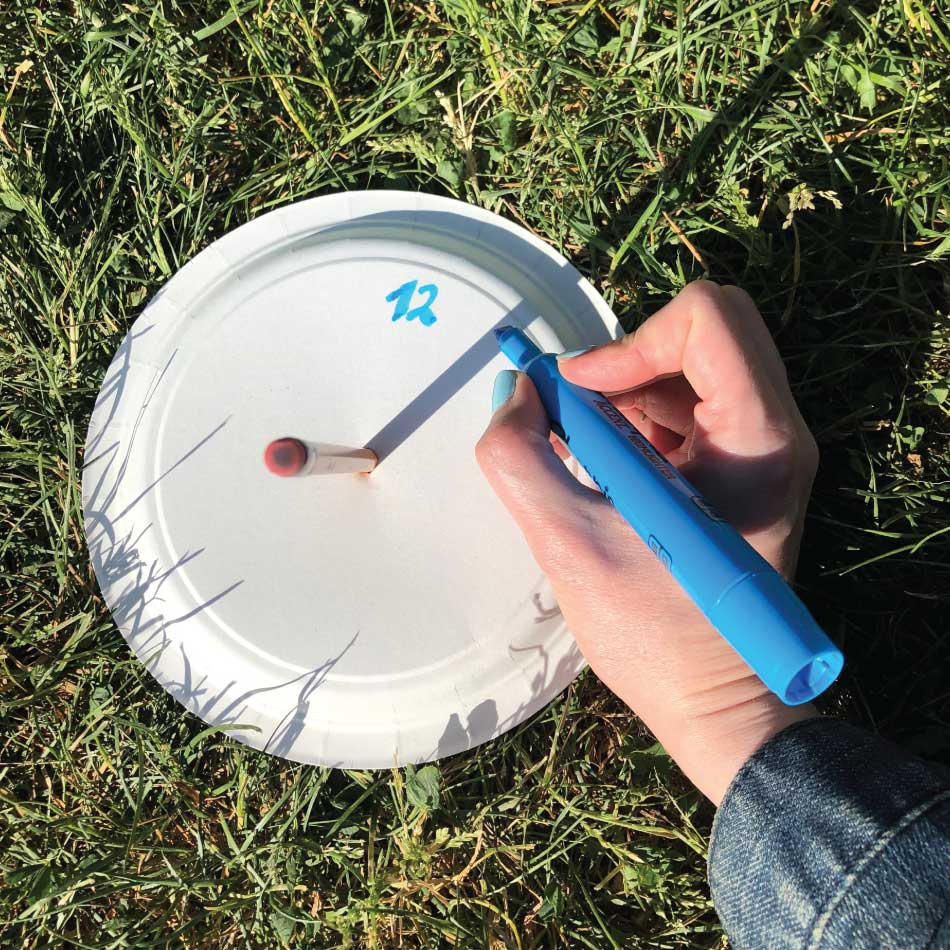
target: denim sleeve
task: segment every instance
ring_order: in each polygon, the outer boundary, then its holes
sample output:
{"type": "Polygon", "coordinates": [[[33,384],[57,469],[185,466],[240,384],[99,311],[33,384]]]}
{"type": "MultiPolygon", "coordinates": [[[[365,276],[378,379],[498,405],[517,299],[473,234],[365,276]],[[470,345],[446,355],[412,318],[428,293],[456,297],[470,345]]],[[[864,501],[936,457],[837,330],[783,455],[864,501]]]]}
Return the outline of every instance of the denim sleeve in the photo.
{"type": "Polygon", "coordinates": [[[860,948],[950,948],[950,772],[904,753],[880,738],[839,720],[815,719],[791,726],[771,739],[744,765],[728,789],[714,821],[709,860],[709,877],[713,902],[735,950],[810,948],[829,950],[860,948]]]}

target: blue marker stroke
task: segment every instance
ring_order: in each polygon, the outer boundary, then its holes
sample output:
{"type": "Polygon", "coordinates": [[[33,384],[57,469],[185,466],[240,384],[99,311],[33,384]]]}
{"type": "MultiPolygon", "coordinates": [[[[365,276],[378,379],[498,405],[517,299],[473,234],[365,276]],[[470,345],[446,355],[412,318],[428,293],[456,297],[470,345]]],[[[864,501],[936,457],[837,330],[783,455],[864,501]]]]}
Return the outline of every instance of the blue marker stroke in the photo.
{"type": "Polygon", "coordinates": [[[416,293],[418,281],[414,280],[405,283],[387,295],[385,299],[390,303],[395,302],[392,318],[393,323],[405,316],[407,322],[418,318],[421,324],[428,327],[437,322],[437,317],[430,307],[438,295],[438,287],[434,284],[428,284],[418,288],[418,293],[427,297],[425,302],[415,307],[410,308],[414,294],[416,293]]]}

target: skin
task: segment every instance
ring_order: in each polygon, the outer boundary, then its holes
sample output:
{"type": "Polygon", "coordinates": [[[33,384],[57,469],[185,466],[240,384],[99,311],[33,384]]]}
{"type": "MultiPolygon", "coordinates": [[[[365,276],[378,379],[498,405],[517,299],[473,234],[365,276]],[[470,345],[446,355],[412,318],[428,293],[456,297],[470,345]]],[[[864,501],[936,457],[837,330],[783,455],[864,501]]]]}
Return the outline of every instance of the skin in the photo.
{"type": "MultiPolygon", "coordinates": [[[[566,622],[595,674],[642,719],[695,785],[717,805],[741,766],[765,740],[792,723],[817,715],[812,706],[788,707],[773,695],[702,615],[653,555],[599,492],[582,485],[561,462],[533,383],[520,373],[513,394],[494,414],[475,454],[491,486],[519,525],[538,563],[552,585],[566,622]]],[[[701,281],[688,286],[630,336],[559,362],[563,377],[579,385],[610,394],[613,402],[700,490],[785,578],[793,577],[807,504],[818,461],[818,449],[794,402],[782,362],[758,310],[744,290],[701,281]]]]}

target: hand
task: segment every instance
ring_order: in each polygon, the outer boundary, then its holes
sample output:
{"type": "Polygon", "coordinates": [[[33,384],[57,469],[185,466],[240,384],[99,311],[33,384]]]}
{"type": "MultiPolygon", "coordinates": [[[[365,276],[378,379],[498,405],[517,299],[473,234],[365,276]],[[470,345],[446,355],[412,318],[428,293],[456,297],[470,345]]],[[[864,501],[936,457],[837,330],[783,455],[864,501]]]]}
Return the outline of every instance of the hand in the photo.
{"type": "MultiPolygon", "coordinates": [[[[812,706],[788,707],[772,694],[715,629],[601,494],[577,481],[555,452],[546,416],[530,379],[508,371],[496,381],[496,394],[511,396],[497,409],[475,452],[491,485],[519,525],[535,557],[551,583],[568,626],[597,676],[638,714],[692,781],[717,804],[741,765],[769,737],[791,723],[817,714],[812,706]]],[[[817,447],[795,405],[780,356],[752,300],[741,289],[700,281],[688,286],[630,336],[559,362],[562,375],[575,384],[610,394],[615,405],[676,466],[780,573],[790,580],[795,568],[805,512],[818,459],[817,447]]]]}

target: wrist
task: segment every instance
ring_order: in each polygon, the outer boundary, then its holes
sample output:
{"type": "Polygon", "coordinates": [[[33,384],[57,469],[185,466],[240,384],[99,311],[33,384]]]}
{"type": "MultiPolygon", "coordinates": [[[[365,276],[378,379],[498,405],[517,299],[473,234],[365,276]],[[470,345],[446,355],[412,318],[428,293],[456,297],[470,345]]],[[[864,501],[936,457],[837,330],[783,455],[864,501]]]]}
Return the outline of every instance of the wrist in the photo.
{"type": "Polygon", "coordinates": [[[693,783],[718,807],[728,787],[741,768],[764,743],[792,724],[819,716],[813,705],[787,706],[771,693],[764,691],[757,695],[736,704],[697,714],[689,718],[667,749],[693,783]]]}

